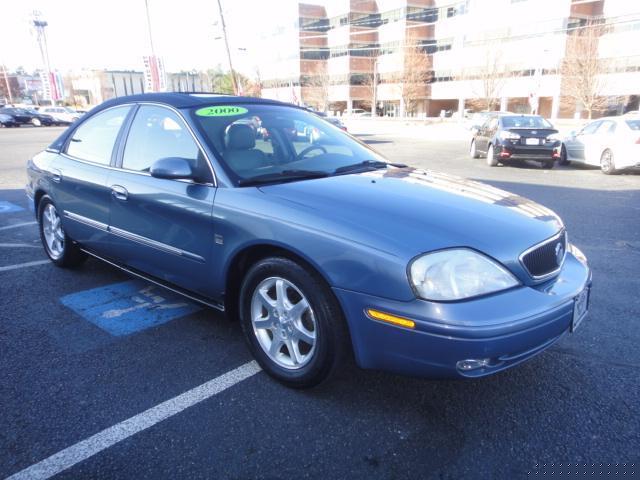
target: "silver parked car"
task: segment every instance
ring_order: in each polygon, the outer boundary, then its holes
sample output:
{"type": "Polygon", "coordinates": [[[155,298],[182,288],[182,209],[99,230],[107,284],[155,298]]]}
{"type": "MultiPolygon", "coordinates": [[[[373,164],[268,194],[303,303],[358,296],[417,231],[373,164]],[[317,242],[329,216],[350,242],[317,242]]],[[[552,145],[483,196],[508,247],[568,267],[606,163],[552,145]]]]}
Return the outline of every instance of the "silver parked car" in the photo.
{"type": "Polygon", "coordinates": [[[640,116],[623,116],[621,117],[607,117],[592,121],[584,126],[581,130],[572,132],[562,141],[560,156],[560,163],[565,165],[571,162],[583,163],[600,167],[604,174],[613,174],[622,169],[640,166],[640,116]]]}

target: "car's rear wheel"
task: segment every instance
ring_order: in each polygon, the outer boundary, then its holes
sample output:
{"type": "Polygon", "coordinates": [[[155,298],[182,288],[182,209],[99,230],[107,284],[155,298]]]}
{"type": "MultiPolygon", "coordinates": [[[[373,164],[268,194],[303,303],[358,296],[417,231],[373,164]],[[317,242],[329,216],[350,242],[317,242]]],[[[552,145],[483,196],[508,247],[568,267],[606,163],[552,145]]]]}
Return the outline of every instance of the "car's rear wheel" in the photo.
{"type": "Polygon", "coordinates": [[[50,197],[44,196],[40,201],[38,207],[38,215],[40,236],[46,253],[50,260],[59,267],[74,267],[80,265],[86,258],[86,254],[80,250],[78,246],[70,239],[63,229],[60,216],[50,197]]]}
{"type": "Polygon", "coordinates": [[[544,169],[552,169],[554,166],[555,161],[552,157],[552,159],[544,160],[541,164],[544,169]]]}
{"type": "Polygon", "coordinates": [[[600,161],[601,171],[605,174],[609,175],[617,173],[617,171],[615,167],[615,163],[613,153],[610,149],[605,149],[602,154],[600,161]]]}
{"type": "Polygon", "coordinates": [[[498,165],[498,161],[495,157],[494,152],[494,147],[493,145],[489,145],[487,152],[486,161],[488,166],[496,166],[498,165]]]}
{"type": "Polygon", "coordinates": [[[348,332],[339,304],[326,284],[315,272],[287,258],[271,257],[259,261],[245,274],[240,293],[240,318],[244,334],[253,355],[264,370],[277,380],[291,387],[300,388],[312,387],[326,379],[342,361],[348,349],[348,332]]]}
{"type": "Polygon", "coordinates": [[[43,124],[42,123],[38,118],[33,118],[31,121],[32,125],[38,127],[39,127],[43,124]]]}
{"type": "Polygon", "coordinates": [[[471,143],[469,152],[469,156],[474,159],[477,158],[478,158],[478,154],[476,146],[476,142],[475,139],[471,141],[471,143]]]}

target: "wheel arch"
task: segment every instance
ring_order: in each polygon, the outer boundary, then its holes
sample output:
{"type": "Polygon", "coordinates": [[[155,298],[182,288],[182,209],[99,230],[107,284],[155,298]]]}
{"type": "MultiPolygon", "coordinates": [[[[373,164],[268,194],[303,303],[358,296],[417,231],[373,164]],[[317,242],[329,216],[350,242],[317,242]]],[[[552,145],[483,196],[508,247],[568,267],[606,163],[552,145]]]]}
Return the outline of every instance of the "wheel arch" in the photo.
{"type": "Polygon", "coordinates": [[[36,218],[37,219],[38,219],[39,205],[42,198],[47,195],[47,193],[44,189],[40,188],[38,188],[34,193],[34,207],[36,218]]]}
{"type": "Polygon", "coordinates": [[[249,244],[238,249],[227,263],[223,276],[224,282],[224,299],[225,311],[228,312],[229,317],[234,318],[238,312],[238,303],[240,286],[245,275],[249,268],[258,261],[273,256],[278,256],[287,258],[300,264],[316,273],[318,277],[320,277],[331,291],[331,283],[319,266],[300,252],[295,250],[290,247],[276,243],[262,242],[249,244]]]}

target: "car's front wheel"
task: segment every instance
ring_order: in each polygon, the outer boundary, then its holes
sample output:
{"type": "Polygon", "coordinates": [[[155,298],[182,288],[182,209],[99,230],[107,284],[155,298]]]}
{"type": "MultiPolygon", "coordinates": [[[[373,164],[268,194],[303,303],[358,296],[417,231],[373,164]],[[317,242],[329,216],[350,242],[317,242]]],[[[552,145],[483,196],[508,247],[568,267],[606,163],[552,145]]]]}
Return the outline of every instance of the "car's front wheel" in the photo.
{"type": "Polygon", "coordinates": [[[486,161],[488,166],[496,166],[498,165],[498,161],[495,157],[494,151],[494,147],[493,145],[489,145],[487,152],[486,161]]]}
{"type": "Polygon", "coordinates": [[[469,153],[470,158],[474,158],[472,159],[478,158],[476,143],[475,139],[471,141],[471,143],[469,153]]]}
{"type": "Polygon", "coordinates": [[[614,158],[613,153],[610,149],[607,149],[602,153],[600,163],[601,167],[601,171],[605,174],[610,175],[617,173],[615,166],[614,158]]]}
{"type": "Polygon", "coordinates": [[[245,274],[240,293],[240,318],[244,334],[252,353],[264,370],[277,380],[289,386],[300,388],[312,387],[326,379],[342,361],[348,349],[348,331],[339,305],[328,286],[315,272],[287,258],[271,257],[259,261],[245,274]]]}
{"type": "Polygon", "coordinates": [[[561,146],[560,157],[559,162],[558,160],[559,165],[566,166],[570,164],[570,162],[567,157],[567,152],[565,147],[564,144],[561,146]]]}
{"type": "Polygon", "coordinates": [[[44,196],[40,201],[38,207],[38,215],[40,236],[46,253],[50,260],[59,267],[74,267],[80,265],[86,258],[86,254],[79,249],[63,230],[61,219],[56,207],[49,196],[44,196]]]}

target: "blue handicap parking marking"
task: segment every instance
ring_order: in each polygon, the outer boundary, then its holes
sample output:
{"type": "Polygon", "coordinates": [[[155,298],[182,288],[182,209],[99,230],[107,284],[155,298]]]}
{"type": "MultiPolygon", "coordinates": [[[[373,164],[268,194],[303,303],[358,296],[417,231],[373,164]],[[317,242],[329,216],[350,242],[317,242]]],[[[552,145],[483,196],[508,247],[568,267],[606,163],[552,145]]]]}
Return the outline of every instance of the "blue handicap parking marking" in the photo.
{"type": "Polygon", "coordinates": [[[9,213],[16,212],[24,210],[25,209],[15,204],[11,203],[7,201],[0,201],[0,214],[3,213],[9,213]]]}
{"type": "Polygon", "coordinates": [[[132,280],[67,295],[61,298],[61,303],[98,327],[115,336],[121,336],[130,334],[165,323],[200,310],[198,305],[182,298],[157,286],[136,280],[132,280]]]}

